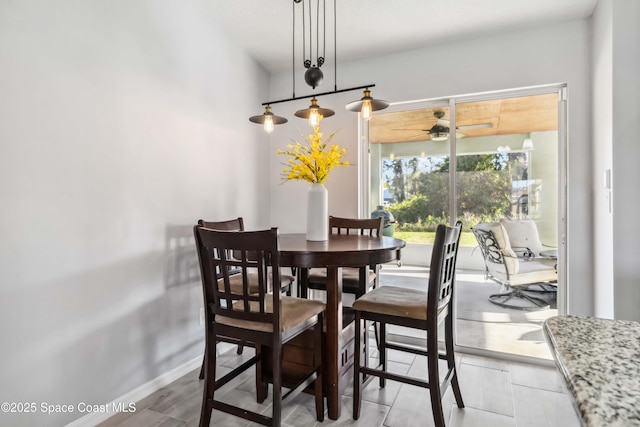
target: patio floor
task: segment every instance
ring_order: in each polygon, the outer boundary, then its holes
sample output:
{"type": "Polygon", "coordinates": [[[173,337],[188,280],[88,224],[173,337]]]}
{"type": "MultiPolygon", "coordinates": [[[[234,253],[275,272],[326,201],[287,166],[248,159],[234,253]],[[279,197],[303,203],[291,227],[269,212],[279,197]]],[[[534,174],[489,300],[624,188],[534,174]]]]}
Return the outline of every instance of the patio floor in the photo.
{"type": "MultiPolygon", "coordinates": [[[[553,300],[550,309],[534,311],[524,311],[504,308],[488,302],[489,295],[500,292],[500,285],[490,281],[485,281],[483,272],[470,270],[458,270],[456,285],[456,325],[457,345],[517,356],[553,360],[542,332],[542,324],[545,319],[558,314],[553,300]]],[[[426,289],[428,277],[428,267],[406,266],[398,267],[394,264],[385,264],[381,270],[380,284],[422,289],[426,289]]],[[[398,334],[412,334],[411,330],[394,331],[398,334]]]]}

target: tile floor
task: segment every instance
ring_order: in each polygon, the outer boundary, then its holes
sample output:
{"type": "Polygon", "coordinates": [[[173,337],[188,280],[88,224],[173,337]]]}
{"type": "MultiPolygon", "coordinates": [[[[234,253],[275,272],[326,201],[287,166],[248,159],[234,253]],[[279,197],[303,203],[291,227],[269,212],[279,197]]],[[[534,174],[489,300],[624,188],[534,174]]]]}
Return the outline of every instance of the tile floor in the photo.
{"type": "MultiPolygon", "coordinates": [[[[464,353],[457,353],[461,389],[466,408],[458,409],[450,389],[443,398],[447,426],[456,427],[548,426],[577,427],[580,423],[561,377],[551,365],[551,357],[541,332],[542,320],[558,313],[555,309],[533,312],[525,312],[504,309],[487,302],[488,295],[497,292],[499,285],[484,281],[482,273],[463,270],[458,273],[457,320],[458,344],[495,352],[493,358],[464,353]],[[512,361],[512,355],[526,357],[544,364],[512,361]],[[501,353],[509,356],[499,359],[501,353]]],[[[283,424],[287,426],[368,426],[404,427],[433,425],[428,390],[417,387],[389,381],[384,389],[380,389],[375,379],[364,389],[361,416],[357,422],[352,419],[352,388],[348,387],[343,396],[342,416],[337,421],[326,419],[323,423],[316,422],[312,395],[302,394],[283,405],[283,424]]],[[[198,426],[202,394],[202,381],[198,380],[198,370],[195,370],[137,403],[137,411],[132,414],[118,414],[99,425],[103,427],[146,426],[198,426]]],[[[262,405],[256,403],[252,369],[222,388],[217,398],[245,406],[251,410],[267,413],[271,410],[269,399],[262,405]]],[[[382,283],[421,288],[426,286],[427,268],[408,266],[383,266],[381,279],[382,283]]],[[[390,350],[390,367],[399,373],[426,374],[426,358],[390,350]]],[[[250,357],[252,350],[247,348],[242,356],[235,355],[235,348],[221,342],[219,346],[219,375],[250,357]]],[[[214,411],[211,425],[230,426],[248,426],[244,420],[214,411]]]]}
{"type": "MultiPolygon", "coordinates": [[[[466,408],[458,409],[450,389],[443,398],[447,427],[498,427],[547,426],[578,427],[580,424],[562,380],[555,368],[458,353],[460,385],[466,408]]],[[[303,393],[283,405],[283,426],[381,426],[394,427],[433,426],[428,390],[417,387],[389,381],[383,390],[374,379],[364,390],[361,417],[357,422],[352,419],[352,387],[344,391],[342,416],[336,421],[327,419],[321,423],[316,422],[313,396],[303,393]]],[[[137,403],[137,412],[130,414],[118,414],[101,424],[100,427],[149,426],[194,426],[198,424],[203,384],[198,378],[198,370],[195,370],[137,403]]],[[[249,371],[225,386],[218,395],[223,400],[265,413],[271,410],[269,399],[261,406],[255,402],[253,370],[249,371]]],[[[391,366],[397,373],[426,374],[426,363],[424,357],[390,351],[391,366]]],[[[242,356],[235,355],[235,348],[227,347],[218,359],[221,373],[250,356],[253,350],[247,349],[242,356]]],[[[214,411],[211,425],[228,426],[248,426],[249,422],[214,411]]]]}

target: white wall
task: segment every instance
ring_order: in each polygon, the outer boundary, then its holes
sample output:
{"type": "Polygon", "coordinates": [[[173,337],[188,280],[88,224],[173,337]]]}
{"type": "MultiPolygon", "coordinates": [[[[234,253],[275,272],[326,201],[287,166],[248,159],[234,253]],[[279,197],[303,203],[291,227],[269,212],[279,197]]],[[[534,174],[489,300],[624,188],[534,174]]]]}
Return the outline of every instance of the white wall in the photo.
{"type": "MultiPolygon", "coordinates": [[[[267,73],[218,30],[204,0],[119,2],[56,1],[0,2],[0,195],[2,203],[0,226],[0,401],[63,404],[106,403],[202,354],[204,332],[198,321],[202,301],[191,227],[200,218],[225,219],[243,215],[249,228],[269,226],[269,164],[263,161],[271,151],[260,128],[247,122],[248,116],[262,113],[259,104],[266,97],[267,73]]],[[[0,424],[15,426],[60,426],[85,414],[0,416],[0,424]]]]}
{"type": "MultiPolygon", "coordinates": [[[[392,102],[439,97],[563,82],[568,83],[569,103],[569,182],[568,247],[569,313],[588,314],[593,312],[592,230],[591,169],[591,110],[589,20],[579,20],[545,27],[458,41],[365,60],[350,62],[345,58],[338,58],[338,89],[375,83],[372,96],[392,102]]],[[[272,177],[272,221],[291,231],[303,231],[305,218],[305,193],[307,186],[302,183],[287,183],[278,186],[278,178],[275,173],[272,177]]],[[[341,129],[335,140],[348,147],[349,160],[356,160],[357,116],[343,109],[343,104],[361,97],[359,91],[320,97],[320,105],[336,109],[336,116],[325,120],[321,127],[327,132],[341,129]]],[[[330,213],[357,215],[357,172],[355,167],[336,169],[327,184],[330,194],[330,213]]],[[[289,124],[279,127],[271,137],[272,165],[277,168],[282,159],[274,153],[297,134],[297,128],[307,131],[308,125],[293,116],[293,111],[308,106],[308,100],[278,105],[273,111],[291,119],[289,124]]],[[[272,75],[270,95],[275,100],[291,95],[291,73],[272,75]]],[[[325,82],[318,91],[332,90],[333,77],[328,69],[325,73],[325,82]]],[[[299,71],[296,95],[311,93],[310,88],[305,87],[299,71]]]]}
{"type": "Polygon", "coordinates": [[[612,42],[613,30],[612,10],[613,6],[612,0],[599,0],[592,18],[591,38],[592,44],[593,102],[593,114],[592,125],[594,160],[593,168],[594,218],[594,257],[599,261],[594,264],[594,314],[599,317],[614,318],[613,267],[613,217],[610,207],[611,192],[604,187],[604,171],[612,169],[612,137],[613,115],[612,109],[613,95],[613,46],[612,42]]]}
{"type": "Polygon", "coordinates": [[[599,0],[593,16],[592,31],[593,105],[594,165],[593,188],[594,195],[595,265],[595,315],[601,317],[632,320],[640,320],[640,290],[637,279],[637,255],[640,250],[640,224],[637,219],[638,202],[637,183],[640,179],[637,162],[640,155],[638,136],[640,132],[640,51],[636,45],[640,37],[640,31],[637,27],[637,19],[640,15],[640,3],[634,0],[599,0]],[[604,172],[607,168],[611,170],[611,192],[604,188],[604,172]]]}
{"type": "Polygon", "coordinates": [[[614,314],[615,318],[640,321],[640,288],[638,278],[638,255],[640,251],[640,224],[638,212],[640,205],[638,194],[640,146],[640,49],[637,44],[640,39],[640,28],[637,23],[640,16],[640,3],[636,0],[613,0],[612,26],[613,30],[612,42],[612,90],[613,97],[612,108],[612,132],[610,137],[612,142],[613,231],[614,314]]]}

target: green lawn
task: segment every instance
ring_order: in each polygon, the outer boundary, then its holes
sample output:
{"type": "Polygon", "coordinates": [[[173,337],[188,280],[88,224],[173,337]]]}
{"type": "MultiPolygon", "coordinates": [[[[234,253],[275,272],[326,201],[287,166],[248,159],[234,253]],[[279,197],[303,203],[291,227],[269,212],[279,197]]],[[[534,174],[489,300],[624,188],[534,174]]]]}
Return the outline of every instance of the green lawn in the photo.
{"type": "MultiPolygon", "coordinates": [[[[395,231],[393,237],[404,240],[408,243],[429,244],[433,244],[435,232],[407,232],[395,231]]],[[[477,242],[472,232],[468,231],[466,232],[462,232],[460,240],[461,246],[476,246],[477,242]]]]}

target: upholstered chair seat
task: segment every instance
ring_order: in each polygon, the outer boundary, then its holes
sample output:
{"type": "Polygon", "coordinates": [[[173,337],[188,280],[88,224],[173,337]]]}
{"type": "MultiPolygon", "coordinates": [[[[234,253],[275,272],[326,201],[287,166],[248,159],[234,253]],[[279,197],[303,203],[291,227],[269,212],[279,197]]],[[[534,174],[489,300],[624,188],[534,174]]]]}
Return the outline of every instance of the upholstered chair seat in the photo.
{"type": "Polygon", "coordinates": [[[403,288],[392,286],[380,286],[376,291],[365,294],[356,300],[353,304],[352,309],[357,310],[388,315],[422,320],[426,320],[427,316],[427,293],[423,291],[407,288],[403,288]]]}
{"type": "MultiPolygon", "coordinates": [[[[305,320],[313,318],[325,310],[325,304],[316,300],[310,300],[283,296],[281,299],[281,332],[284,333],[304,323],[305,320]]],[[[266,332],[273,332],[272,324],[269,323],[238,319],[224,316],[219,316],[215,319],[217,323],[241,328],[266,332]]],[[[273,313],[272,297],[268,294],[265,300],[265,312],[269,313],[273,313]]],[[[251,312],[259,313],[259,307],[258,302],[251,301],[249,305],[251,312]]],[[[243,301],[238,301],[233,304],[235,310],[242,308],[243,301]]]]}

